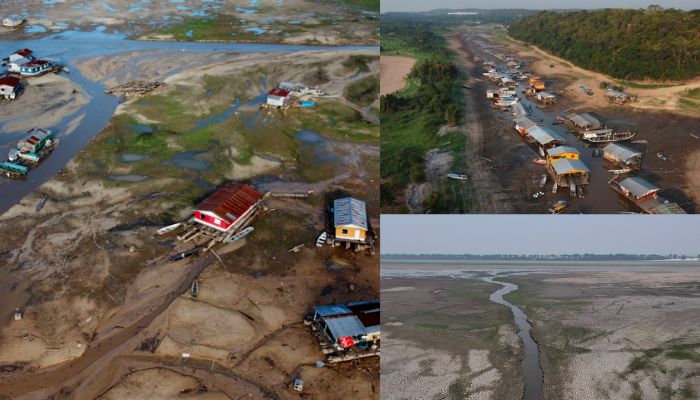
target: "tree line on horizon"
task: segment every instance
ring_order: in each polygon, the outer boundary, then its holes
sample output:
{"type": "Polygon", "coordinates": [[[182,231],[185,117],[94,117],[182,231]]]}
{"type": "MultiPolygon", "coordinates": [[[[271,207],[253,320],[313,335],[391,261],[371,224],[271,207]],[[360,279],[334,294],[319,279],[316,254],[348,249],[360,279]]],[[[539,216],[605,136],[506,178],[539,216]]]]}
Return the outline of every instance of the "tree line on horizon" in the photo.
{"type": "Polygon", "coordinates": [[[516,20],[508,27],[508,34],[513,38],[532,44],[585,68],[622,79],[684,80],[700,75],[700,10],[685,11],[673,9],[658,10],[605,9],[590,11],[562,12],[545,11],[516,20]]]}

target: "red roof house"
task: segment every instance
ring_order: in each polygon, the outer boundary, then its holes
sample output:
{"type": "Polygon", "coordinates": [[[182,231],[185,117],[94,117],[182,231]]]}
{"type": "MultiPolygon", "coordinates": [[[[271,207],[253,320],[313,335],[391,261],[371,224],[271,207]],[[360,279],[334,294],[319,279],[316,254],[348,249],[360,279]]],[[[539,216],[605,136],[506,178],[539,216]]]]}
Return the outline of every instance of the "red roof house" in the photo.
{"type": "Polygon", "coordinates": [[[216,229],[220,231],[225,232],[238,225],[237,222],[245,219],[255,208],[258,202],[262,200],[263,194],[259,192],[251,186],[246,184],[226,184],[210,196],[195,207],[194,214],[195,221],[202,224],[216,229]]]}
{"type": "Polygon", "coordinates": [[[28,49],[29,48],[25,48],[15,52],[14,54],[19,55],[25,58],[31,58],[29,57],[33,54],[32,50],[28,49]]]}

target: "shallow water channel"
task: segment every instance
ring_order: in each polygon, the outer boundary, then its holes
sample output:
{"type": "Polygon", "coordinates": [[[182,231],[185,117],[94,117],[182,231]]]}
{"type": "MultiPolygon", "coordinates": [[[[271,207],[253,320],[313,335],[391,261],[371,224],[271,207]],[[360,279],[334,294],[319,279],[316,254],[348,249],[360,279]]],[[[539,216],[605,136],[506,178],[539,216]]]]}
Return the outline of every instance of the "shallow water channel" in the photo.
{"type": "Polygon", "coordinates": [[[543,372],[539,360],[539,350],[538,345],[533,338],[531,334],[532,326],[528,320],[526,314],[518,307],[504,300],[503,296],[518,289],[518,286],[512,283],[493,280],[498,276],[482,277],[483,281],[504,286],[496,291],[489,296],[489,300],[495,303],[504,305],[510,308],[513,314],[515,322],[518,328],[517,335],[521,338],[524,348],[523,357],[521,362],[521,366],[525,380],[523,400],[541,400],[543,392],[543,372]]]}

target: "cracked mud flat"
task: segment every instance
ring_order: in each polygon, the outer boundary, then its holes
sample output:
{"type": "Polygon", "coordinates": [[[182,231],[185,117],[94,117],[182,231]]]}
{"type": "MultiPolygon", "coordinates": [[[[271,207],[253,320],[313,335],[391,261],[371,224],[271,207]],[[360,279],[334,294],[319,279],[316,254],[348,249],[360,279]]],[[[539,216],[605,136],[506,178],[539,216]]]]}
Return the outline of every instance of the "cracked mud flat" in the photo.
{"type": "Polygon", "coordinates": [[[518,356],[522,344],[513,329],[511,316],[485,302],[497,287],[476,281],[480,277],[495,272],[519,271],[523,273],[498,278],[518,285],[519,289],[504,296],[505,300],[522,308],[533,325],[533,335],[540,348],[540,359],[544,374],[544,399],[695,399],[700,391],[700,379],[697,372],[700,367],[700,316],[696,315],[700,304],[700,265],[692,263],[642,264],[589,263],[584,266],[558,264],[482,265],[460,263],[451,270],[448,264],[431,265],[422,263],[382,269],[383,329],[391,335],[385,342],[382,357],[382,372],[393,385],[381,386],[386,398],[475,399],[522,399],[523,388],[518,356]],[[497,392],[509,384],[512,388],[508,393],[497,392]]]}

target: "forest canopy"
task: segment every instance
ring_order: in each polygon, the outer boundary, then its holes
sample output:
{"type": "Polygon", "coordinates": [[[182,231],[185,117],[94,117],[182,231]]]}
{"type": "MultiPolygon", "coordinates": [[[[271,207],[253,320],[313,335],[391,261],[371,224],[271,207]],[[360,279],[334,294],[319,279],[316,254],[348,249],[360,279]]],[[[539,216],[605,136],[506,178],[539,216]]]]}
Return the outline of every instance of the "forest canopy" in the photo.
{"type": "Polygon", "coordinates": [[[564,12],[546,11],[519,19],[510,25],[508,32],[512,37],[537,46],[584,68],[604,73],[616,78],[629,79],[682,80],[700,75],[700,10],[684,11],[671,9],[655,11],[615,9],[590,11],[564,12]]]}

